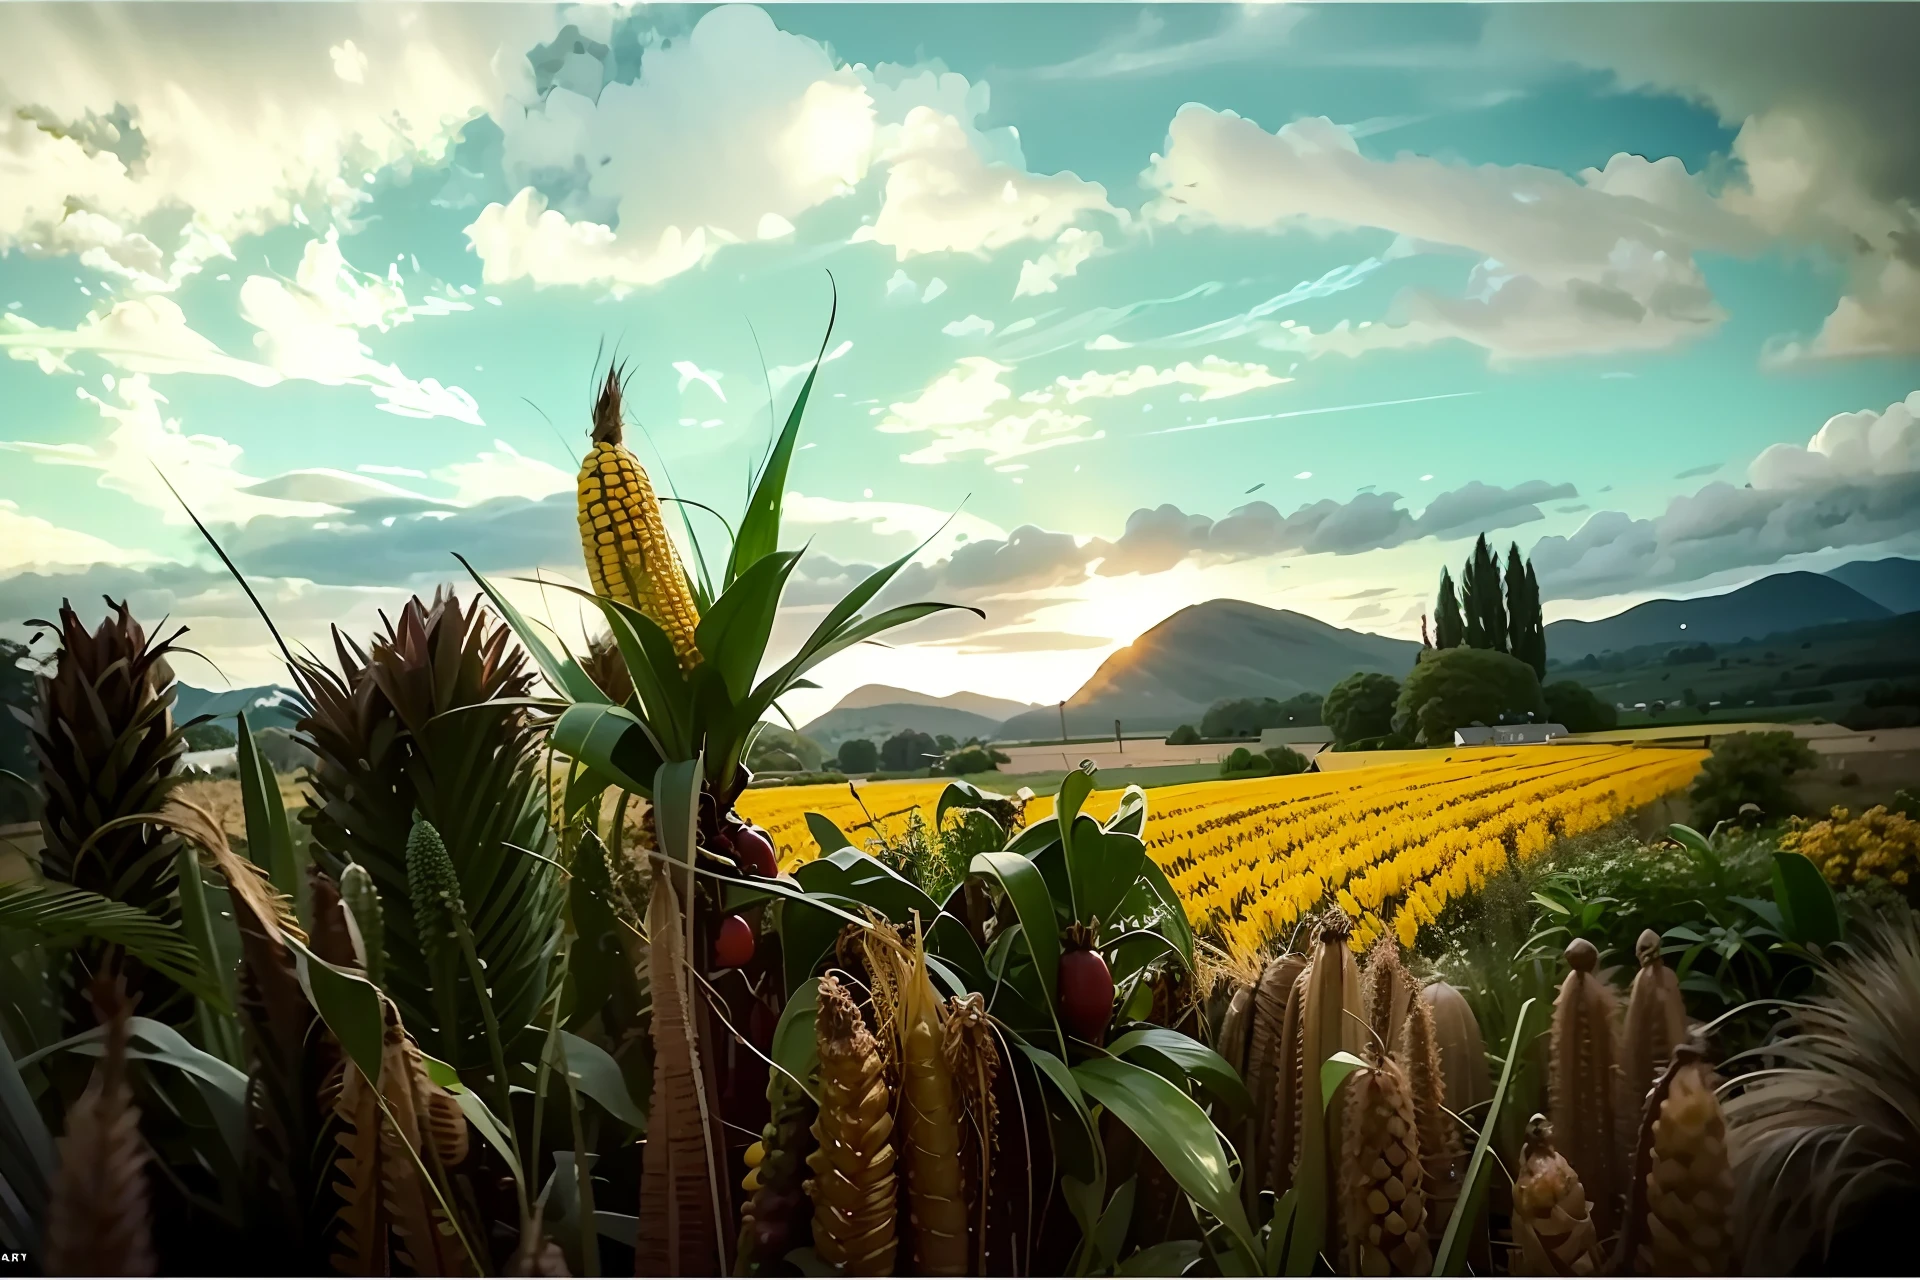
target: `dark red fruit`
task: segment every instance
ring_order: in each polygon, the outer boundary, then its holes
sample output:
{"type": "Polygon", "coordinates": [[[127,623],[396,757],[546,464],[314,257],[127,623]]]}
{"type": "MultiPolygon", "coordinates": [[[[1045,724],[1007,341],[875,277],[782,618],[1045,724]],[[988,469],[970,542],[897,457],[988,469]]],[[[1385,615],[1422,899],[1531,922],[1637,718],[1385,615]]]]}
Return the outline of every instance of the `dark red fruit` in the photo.
{"type": "Polygon", "coordinates": [[[1106,962],[1096,950],[1071,950],[1062,955],[1058,971],[1060,1015],[1065,1028],[1071,1035],[1096,1044],[1102,1043],[1113,1009],[1115,989],[1110,970],[1106,962]]]}
{"type": "Polygon", "coordinates": [[[733,853],[740,868],[744,873],[770,878],[778,877],[779,869],[774,847],[767,833],[756,827],[746,826],[733,831],[733,853]]]}
{"type": "Polygon", "coordinates": [[[751,926],[740,915],[732,915],[722,920],[714,946],[714,960],[716,969],[734,969],[743,967],[752,960],[756,949],[756,939],[751,926]]]}

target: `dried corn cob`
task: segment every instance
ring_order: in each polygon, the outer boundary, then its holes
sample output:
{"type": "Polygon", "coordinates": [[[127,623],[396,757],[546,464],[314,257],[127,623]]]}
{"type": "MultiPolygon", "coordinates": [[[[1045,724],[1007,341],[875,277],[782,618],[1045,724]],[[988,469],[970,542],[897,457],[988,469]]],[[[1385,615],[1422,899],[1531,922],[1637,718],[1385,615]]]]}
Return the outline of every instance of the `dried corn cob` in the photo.
{"type": "MultiPolygon", "coordinates": [[[[1626,1016],[1622,1050],[1622,1090],[1620,1114],[1627,1125],[1637,1121],[1654,1080],[1662,1073],[1675,1048],[1686,1040],[1686,1010],[1675,972],[1663,963],[1659,935],[1650,929],[1643,932],[1635,945],[1639,968],[1633,980],[1626,1016]]],[[[1631,1130],[1622,1136],[1630,1151],[1635,1135],[1631,1130]]]]}
{"type": "Polygon", "coordinates": [[[1560,1276],[1590,1276],[1601,1270],[1598,1241],[1586,1193],[1575,1170],[1553,1147],[1553,1129],[1544,1116],[1536,1114],[1529,1123],[1522,1158],[1522,1171],[1513,1188],[1513,1230],[1517,1249],[1510,1268],[1513,1274],[1560,1276]]]}
{"type": "Polygon", "coordinates": [[[578,518],[590,581],[595,592],[634,607],[659,626],[671,640],[683,669],[690,669],[701,661],[694,635],[700,616],[662,517],[660,506],[644,469],[623,442],[622,391],[618,370],[610,369],[593,411],[592,443],[578,476],[578,518]]]}
{"type": "Polygon", "coordinates": [[[1414,1112],[1428,1213],[1427,1222],[1430,1237],[1436,1244],[1442,1236],[1460,1192],[1465,1160],[1459,1125],[1447,1108],[1443,1073],[1430,1008],[1424,1000],[1413,999],[1403,1029],[1397,1056],[1405,1063],[1414,1112]]]}
{"type": "Polygon", "coordinates": [[[105,973],[94,980],[90,994],[104,1037],[102,1056],[84,1091],[67,1112],[67,1127],[58,1144],[59,1164],[50,1189],[43,1260],[50,1275],[156,1275],[147,1169],[147,1147],[140,1134],[141,1118],[127,1073],[131,1007],[122,978],[105,973]]]}
{"type": "Polygon", "coordinates": [[[884,1275],[892,1272],[897,1246],[895,1228],[896,1198],[891,1102],[879,1048],[853,1000],[831,974],[819,984],[816,1031],[820,1060],[820,1112],[812,1129],[818,1147],[807,1158],[813,1176],[805,1185],[814,1206],[814,1248],[821,1261],[847,1275],[884,1275]]]}
{"type": "Polygon", "coordinates": [[[1412,1097],[1405,1074],[1377,1043],[1369,1051],[1369,1067],[1354,1076],[1348,1090],[1341,1162],[1342,1217],[1345,1227],[1345,1260],[1349,1271],[1364,1275],[1426,1275],[1433,1269],[1426,1229],[1424,1183],[1412,1097]]]}
{"type": "Polygon", "coordinates": [[[965,1275],[969,1259],[968,1216],[963,1184],[960,1114],[953,1074],[946,1055],[943,1008],[930,980],[922,936],[916,927],[912,942],[896,956],[899,1004],[896,1018],[905,1140],[907,1197],[915,1269],[921,1275],[965,1275]]]}
{"type": "MultiPolygon", "coordinates": [[[[1292,1091],[1290,1083],[1283,1095],[1278,1077],[1283,1075],[1287,1043],[1283,1035],[1286,1010],[1295,983],[1305,966],[1305,957],[1292,953],[1269,962],[1254,988],[1250,1030],[1244,1075],[1255,1106],[1245,1144],[1254,1167],[1246,1181],[1250,1212],[1260,1188],[1278,1186],[1267,1150],[1275,1124],[1274,1111],[1284,1097],[1290,1115],[1292,1091]]],[[[1289,1125],[1287,1155],[1290,1160],[1291,1130],[1289,1125]]]]}
{"type": "Polygon", "coordinates": [[[1595,947],[1585,939],[1575,939],[1566,949],[1569,972],[1556,999],[1552,1024],[1550,1108],[1559,1148],[1578,1173],[1592,1203],[1594,1224],[1603,1237],[1617,1231],[1626,1181],[1618,1108],[1620,1089],[1612,991],[1592,973],[1599,957],[1595,947]]]}
{"type": "Polygon", "coordinates": [[[1430,1011],[1444,1082],[1443,1094],[1448,1107],[1457,1115],[1469,1115],[1477,1107],[1491,1100],[1492,1088],[1489,1066],[1477,1018],[1461,993],[1449,984],[1434,981],[1420,990],[1418,998],[1430,1011]]]}
{"type": "Polygon", "coordinates": [[[1329,910],[1319,923],[1313,955],[1300,981],[1299,1057],[1295,1065],[1298,1090],[1295,1099],[1297,1139],[1293,1184],[1300,1193],[1299,1212],[1305,1220],[1317,1214],[1324,1216],[1324,1241],[1338,1241],[1341,1212],[1339,1197],[1328,1192],[1337,1185],[1349,1087],[1343,1082],[1326,1106],[1321,1106],[1321,1066],[1337,1051],[1361,1054],[1365,1049],[1366,1024],[1361,1003],[1358,965],[1349,944],[1352,930],[1350,919],[1337,907],[1329,910]]]}
{"type": "Polygon", "coordinates": [[[1400,1043],[1401,1030],[1416,990],[1400,959],[1398,943],[1390,932],[1382,935],[1370,951],[1365,973],[1364,996],[1368,1024],[1379,1043],[1390,1051],[1400,1043]]]}
{"type": "Polygon", "coordinates": [[[999,1073],[1000,1059],[982,995],[973,992],[963,997],[951,997],[946,1008],[944,1049],[967,1123],[964,1128],[975,1200],[977,1274],[989,1274],[987,1263],[988,1235],[988,1205],[996,1199],[988,1192],[993,1183],[992,1167],[998,1139],[998,1110],[994,1088],[999,1073]]]}
{"type": "Polygon", "coordinates": [[[1729,1219],[1734,1187],[1728,1159],[1725,1118],[1716,1093],[1714,1073],[1692,1046],[1681,1046],[1664,1081],[1665,1095],[1651,1128],[1650,1168],[1645,1176],[1644,1242],[1637,1252],[1637,1272],[1649,1275],[1708,1275],[1729,1273],[1733,1259],[1729,1219]]]}
{"type": "Polygon", "coordinates": [[[1216,1049],[1237,1072],[1244,1075],[1247,1068],[1247,1053],[1254,995],[1252,986],[1235,983],[1232,988],[1219,1024],[1216,1049]]]}

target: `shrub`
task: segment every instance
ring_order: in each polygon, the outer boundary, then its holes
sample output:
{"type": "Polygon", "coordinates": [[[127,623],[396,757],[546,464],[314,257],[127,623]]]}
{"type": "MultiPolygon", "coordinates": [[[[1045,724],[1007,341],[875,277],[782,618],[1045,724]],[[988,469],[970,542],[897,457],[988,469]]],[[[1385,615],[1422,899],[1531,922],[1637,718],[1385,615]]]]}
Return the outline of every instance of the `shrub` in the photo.
{"type": "Polygon", "coordinates": [[[901,772],[925,769],[931,762],[930,758],[939,755],[938,744],[932,736],[918,730],[904,729],[892,736],[880,747],[879,758],[881,766],[888,771],[901,772]]]}
{"type": "Polygon", "coordinates": [[[1003,755],[978,745],[973,745],[946,753],[940,764],[940,772],[955,776],[993,771],[997,771],[998,761],[1006,759],[1003,755]]]}
{"type": "Polygon", "coordinates": [[[1847,808],[1834,807],[1827,818],[1814,823],[1796,817],[1781,842],[1783,848],[1801,852],[1817,865],[1830,881],[1842,887],[1882,879],[1902,889],[1920,888],[1915,882],[1920,879],[1920,822],[1884,806],[1876,806],[1853,818],[1847,808]]]}
{"type": "Polygon", "coordinates": [[[1200,736],[1206,738],[1254,737],[1267,728],[1319,724],[1322,718],[1322,699],[1317,695],[1309,693],[1298,695],[1283,702],[1270,697],[1223,700],[1209,707],[1199,728],[1200,736]]]}
{"type": "Polygon", "coordinates": [[[1306,772],[1310,766],[1310,762],[1306,756],[1288,746],[1280,745],[1267,749],[1263,754],[1270,763],[1272,774],[1276,776],[1287,776],[1306,772]]]}
{"type": "MultiPolygon", "coordinates": [[[[1396,699],[1400,694],[1400,684],[1391,677],[1378,673],[1356,673],[1340,681],[1328,694],[1323,705],[1323,721],[1334,733],[1336,745],[1343,749],[1362,741],[1384,737],[1393,731],[1393,718],[1396,699]]],[[[1463,649],[1438,651],[1444,653],[1467,651],[1463,649]]]]}
{"type": "Polygon", "coordinates": [[[211,721],[187,727],[182,734],[189,750],[196,751],[220,750],[236,746],[236,738],[233,732],[216,722],[211,721]]]}
{"type": "Polygon", "coordinates": [[[1268,776],[1272,769],[1272,764],[1265,755],[1256,755],[1244,747],[1237,747],[1221,761],[1220,774],[1224,778],[1268,776]]]}
{"type": "Polygon", "coordinates": [[[1181,724],[1165,740],[1168,745],[1190,745],[1200,742],[1201,736],[1195,727],[1190,724],[1181,724]]]}
{"type": "Polygon", "coordinates": [[[765,770],[820,769],[825,761],[825,751],[810,738],[777,724],[761,722],[744,761],[748,768],[757,771],[765,770]]]}
{"type": "Polygon", "coordinates": [[[1529,664],[1497,651],[1461,647],[1429,653],[1416,666],[1398,696],[1393,722],[1395,730],[1428,746],[1450,745],[1456,728],[1477,723],[1488,725],[1546,719],[1546,710],[1537,676],[1529,664]]]}
{"type": "Polygon", "coordinates": [[[840,770],[850,774],[868,773],[879,767],[879,749],[870,739],[855,738],[844,741],[839,745],[836,755],[836,760],[840,770]]]}
{"type": "Polygon", "coordinates": [[[1615,728],[1618,718],[1616,709],[1577,681],[1563,680],[1546,685],[1542,691],[1548,721],[1565,726],[1570,732],[1579,733],[1602,731],[1615,728]]]}
{"type": "Polygon", "coordinates": [[[1722,820],[1738,820],[1743,805],[1755,805],[1766,819],[1779,819],[1790,815],[1799,805],[1788,781],[1794,774],[1815,768],[1819,761],[1813,750],[1787,730],[1735,735],[1719,741],[1691,789],[1696,826],[1706,831],[1722,820]]]}

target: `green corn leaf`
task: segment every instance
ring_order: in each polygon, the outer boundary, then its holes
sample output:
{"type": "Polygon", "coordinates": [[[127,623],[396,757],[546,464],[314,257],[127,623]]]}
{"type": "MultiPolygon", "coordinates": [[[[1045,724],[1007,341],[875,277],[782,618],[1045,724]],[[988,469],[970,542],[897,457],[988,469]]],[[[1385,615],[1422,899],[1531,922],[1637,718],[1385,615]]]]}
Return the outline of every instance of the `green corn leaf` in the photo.
{"type": "Polygon", "coordinates": [[[208,890],[202,879],[197,849],[183,841],[176,853],[176,872],[178,879],[183,933],[197,954],[199,968],[212,976],[219,989],[221,1002],[207,1006],[219,1014],[231,1013],[237,1006],[237,986],[232,968],[223,963],[208,900],[208,890]]]}
{"type": "Polygon", "coordinates": [[[1162,1055],[1234,1114],[1244,1114],[1252,1109],[1253,1103],[1244,1081],[1226,1060],[1205,1044],[1170,1028],[1150,1027],[1127,1032],[1107,1046],[1108,1052],[1121,1059],[1131,1059],[1135,1049],[1147,1049],[1162,1055]]]}
{"type": "Polygon", "coordinates": [[[1196,1240],[1169,1240],[1141,1249],[1120,1264],[1113,1273],[1118,1276],[1163,1277],[1177,1277],[1186,1275],[1202,1257],[1204,1251],[1201,1242],[1196,1240]]]}
{"type": "Polygon", "coordinates": [[[10,1188],[18,1204],[17,1218],[12,1205],[0,1199],[0,1224],[9,1230],[8,1247],[30,1252],[38,1246],[38,1224],[44,1219],[45,1209],[57,1163],[55,1140],[38,1110],[4,1035],[0,1035],[0,1179],[10,1188]]]}
{"type": "Polygon", "coordinates": [[[1104,1145],[1078,1078],[1062,1059],[1016,1035],[1008,1038],[1034,1068],[1045,1088],[1041,1090],[1061,1180],[1062,1192],[1085,1240],[1094,1236],[1104,1203],[1107,1172],[1104,1145]]]}
{"type": "Polygon", "coordinates": [[[647,1126],[647,1114],[633,1100],[618,1064],[605,1049],[572,1033],[561,1031],[554,1040],[560,1052],[554,1065],[573,1077],[579,1091],[598,1103],[617,1119],[644,1133],[647,1126]]]}
{"type": "Polygon", "coordinates": [[[1340,1084],[1354,1072],[1365,1068],[1365,1063],[1352,1053],[1342,1050],[1331,1055],[1321,1065],[1320,1073],[1322,1102],[1323,1108],[1329,1106],[1340,1084]]]}
{"type": "Polygon", "coordinates": [[[1485,1197],[1493,1157],[1491,1150],[1516,1063],[1521,1057],[1528,1042],[1529,1018],[1536,1000],[1530,997],[1520,1006],[1499,1080],[1487,1113],[1481,1121],[1479,1134],[1463,1180],[1461,1192],[1435,1253],[1433,1276],[1464,1275],[1472,1224],[1476,1221],[1485,1197]]]}
{"type": "Polygon", "coordinates": [[[1147,800],[1144,790],[1136,784],[1126,788],[1112,818],[1104,826],[1109,833],[1120,832],[1138,837],[1142,836],[1147,815],[1147,800]]]}
{"type": "Polygon", "coordinates": [[[845,848],[858,848],[833,821],[822,814],[809,811],[803,816],[810,834],[817,844],[820,856],[824,857],[845,848]]]}
{"type": "Polygon", "coordinates": [[[301,942],[289,935],[283,940],[294,951],[298,978],[309,1001],[351,1059],[369,1081],[378,1086],[384,1048],[385,1020],[379,991],[361,974],[333,966],[313,953],[301,942]]]}
{"type": "Polygon", "coordinates": [[[1775,900],[1791,940],[1804,946],[1809,944],[1830,945],[1841,940],[1842,928],[1838,905],[1831,887],[1815,865],[1803,854],[1792,851],[1775,851],[1772,876],[1775,900]]]}
{"type": "Polygon", "coordinates": [[[647,726],[627,708],[605,704],[576,703],[563,712],[553,724],[551,738],[555,751],[585,765],[602,791],[608,783],[643,797],[651,796],[651,780],[663,761],[647,726]]]}
{"type": "Polygon", "coordinates": [[[1259,1254],[1228,1160],[1212,1122],[1190,1096],[1158,1074],[1115,1057],[1104,1055],[1086,1059],[1071,1069],[1081,1089],[1133,1131],[1193,1201],[1226,1227],[1250,1268],[1259,1254]]]}
{"type": "Polygon", "coordinates": [[[1129,1177],[1115,1192],[1100,1217],[1090,1243],[1089,1258],[1091,1265],[1086,1269],[1096,1273],[1103,1273],[1114,1267],[1124,1246],[1130,1228],[1136,1198],[1137,1177],[1129,1177]]]}
{"type": "Polygon", "coordinates": [[[695,639],[704,661],[721,673],[731,698],[738,702],[748,699],[766,650],[782,592],[800,556],[799,552],[773,552],[760,558],[739,575],[699,621],[695,639]]]}
{"type": "Polygon", "coordinates": [[[837,286],[834,289],[828,322],[816,360],[790,410],[782,430],[774,440],[767,459],[756,481],[728,558],[721,590],[726,591],[762,558],[778,551],[783,496],[802,418],[832,334],[837,312],[837,286]]]}
{"type": "Polygon", "coordinates": [[[458,553],[452,553],[483,591],[529,653],[554,691],[572,702],[605,702],[605,697],[577,661],[557,656],[532,624],[493,584],[458,553]]]}
{"type": "Polygon", "coordinates": [[[480,1097],[462,1083],[456,1070],[450,1065],[423,1052],[421,1058],[429,1078],[454,1098],[463,1115],[488,1144],[503,1158],[516,1182],[524,1184],[522,1166],[500,1121],[480,1097]]]}
{"type": "Polygon", "coordinates": [[[1013,853],[989,851],[975,854],[968,874],[989,877],[999,884],[1014,907],[1028,951],[1032,958],[1056,1037],[1064,1045],[1058,1022],[1058,970],[1060,958],[1059,925],[1052,898],[1039,871],[1030,860],[1013,853]]]}
{"type": "Polygon", "coordinates": [[[815,1026],[819,982],[818,978],[808,978],[795,986],[776,1026],[770,1057],[817,1103],[817,1076],[819,1065],[815,1026]]]}
{"type": "Polygon", "coordinates": [[[259,753],[244,712],[237,715],[237,763],[250,859],[267,873],[276,890],[294,901],[296,914],[303,926],[311,927],[310,886],[298,862],[287,814],[272,767],[259,753]]]}
{"type": "MultiPolygon", "coordinates": [[[[174,1068],[186,1076],[201,1093],[231,1155],[237,1161],[244,1142],[246,1126],[244,1111],[248,1078],[239,1069],[193,1045],[173,1027],[149,1018],[130,1017],[128,1056],[132,1059],[154,1062],[174,1068]]],[[[22,1068],[60,1051],[69,1051],[94,1058],[104,1054],[105,1027],[96,1026],[20,1059],[22,1068]]]]}
{"type": "Polygon", "coordinates": [[[0,886],[0,930],[15,930],[48,940],[89,936],[121,947],[195,996],[219,1008],[230,1008],[215,977],[204,966],[194,943],[181,930],[136,907],[83,889],[29,882],[0,886]]]}

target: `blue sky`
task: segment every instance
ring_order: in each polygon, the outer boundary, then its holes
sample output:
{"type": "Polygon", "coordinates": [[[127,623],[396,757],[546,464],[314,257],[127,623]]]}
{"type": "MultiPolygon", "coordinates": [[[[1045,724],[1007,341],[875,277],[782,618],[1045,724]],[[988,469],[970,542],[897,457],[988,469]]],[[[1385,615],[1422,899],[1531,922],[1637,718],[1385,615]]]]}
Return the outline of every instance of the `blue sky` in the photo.
{"type": "Polygon", "coordinates": [[[901,587],[982,606],[987,622],[937,621],[833,665],[801,716],[864,680],[1055,701],[1114,649],[1183,604],[1230,595],[1364,629],[1415,636],[1437,575],[1481,531],[1533,553],[1552,616],[1595,616],[1646,596],[1720,589],[1773,570],[1920,550],[1920,91],[1896,52],[1919,34],[1905,6],[905,6],[151,5],[0,8],[0,623],[108,592],[184,623],[219,670],[182,672],[200,684],[276,679],[274,652],[158,477],[212,524],[287,628],[317,647],[334,622],[361,633],[407,592],[450,580],[455,549],[495,572],[580,574],[570,505],[597,355],[627,360],[642,459],[681,494],[733,512],[769,429],[768,393],[784,413],[838,296],[839,314],[790,484],[793,542],[809,542],[782,636],[856,574],[941,529],[901,587]]]}

